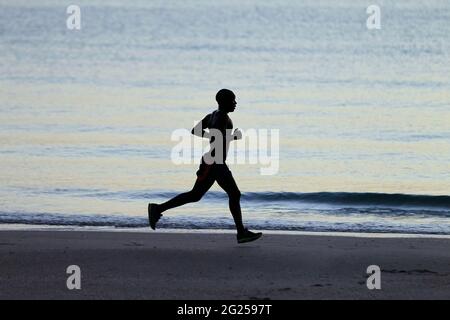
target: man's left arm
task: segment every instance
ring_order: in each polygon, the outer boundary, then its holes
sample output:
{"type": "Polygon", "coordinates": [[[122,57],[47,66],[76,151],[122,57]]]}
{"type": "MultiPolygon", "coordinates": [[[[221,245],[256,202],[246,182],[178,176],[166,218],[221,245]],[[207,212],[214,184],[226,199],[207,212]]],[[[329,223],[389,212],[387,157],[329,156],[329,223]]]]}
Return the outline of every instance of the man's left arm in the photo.
{"type": "Polygon", "coordinates": [[[238,128],[236,128],[231,136],[232,136],[232,140],[241,140],[242,138],[242,133],[240,129],[238,128]]]}

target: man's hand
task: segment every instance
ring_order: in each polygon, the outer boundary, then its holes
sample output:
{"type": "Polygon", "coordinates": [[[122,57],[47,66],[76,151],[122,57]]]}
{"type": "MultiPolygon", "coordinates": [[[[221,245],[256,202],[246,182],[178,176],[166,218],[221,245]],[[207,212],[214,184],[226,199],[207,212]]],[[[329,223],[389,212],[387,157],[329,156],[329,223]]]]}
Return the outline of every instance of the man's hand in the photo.
{"type": "Polygon", "coordinates": [[[233,139],[236,140],[241,140],[242,138],[242,133],[237,127],[233,133],[233,139]]]}

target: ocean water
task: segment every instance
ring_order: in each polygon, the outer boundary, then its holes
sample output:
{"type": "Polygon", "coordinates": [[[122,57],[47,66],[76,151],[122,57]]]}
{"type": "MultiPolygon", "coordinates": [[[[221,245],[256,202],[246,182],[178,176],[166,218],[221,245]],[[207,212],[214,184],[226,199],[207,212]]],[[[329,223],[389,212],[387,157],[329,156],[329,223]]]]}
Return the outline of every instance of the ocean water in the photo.
{"type": "MultiPolygon", "coordinates": [[[[195,122],[215,108],[214,96],[218,89],[226,87],[236,91],[238,107],[231,116],[235,126],[244,129],[279,129],[279,171],[273,175],[260,175],[261,164],[229,164],[241,191],[244,220],[253,229],[450,234],[450,1],[377,1],[381,9],[381,30],[368,30],[366,9],[372,1],[258,1],[254,0],[228,1],[76,1],[81,9],[81,31],[66,28],[66,4],[59,1],[6,1],[0,0],[0,224],[25,224],[73,226],[146,227],[146,203],[163,201],[192,187],[198,160],[194,158],[191,164],[176,165],[170,157],[176,143],[170,139],[175,129],[191,129],[195,122]]],[[[226,196],[216,184],[202,201],[169,211],[160,222],[161,228],[233,229],[226,196]]]]}

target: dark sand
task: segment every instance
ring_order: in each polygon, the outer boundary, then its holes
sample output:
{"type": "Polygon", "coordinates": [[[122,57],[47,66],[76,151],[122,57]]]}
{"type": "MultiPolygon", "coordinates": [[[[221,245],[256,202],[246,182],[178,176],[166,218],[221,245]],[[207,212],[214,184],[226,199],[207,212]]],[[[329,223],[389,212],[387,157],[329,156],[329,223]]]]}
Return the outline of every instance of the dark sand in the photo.
{"type": "Polygon", "coordinates": [[[361,238],[345,237],[265,234],[258,242],[238,245],[233,234],[205,233],[166,233],[150,232],[146,233],[57,231],[0,231],[0,299],[277,299],[450,299],[450,239],[396,238],[361,238]],[[68,290],[66,286],[66,268],[70,265],[78,265],[81,269],[81,290],[68,290]],[[370,265],[380,265],[382,290],[368,290],[366,268],[370,265]]]}

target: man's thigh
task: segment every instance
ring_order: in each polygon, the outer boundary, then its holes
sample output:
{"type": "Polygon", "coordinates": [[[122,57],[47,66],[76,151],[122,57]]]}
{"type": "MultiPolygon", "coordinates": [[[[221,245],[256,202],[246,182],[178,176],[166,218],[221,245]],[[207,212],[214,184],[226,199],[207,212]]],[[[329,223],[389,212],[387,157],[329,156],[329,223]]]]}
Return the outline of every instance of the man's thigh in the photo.
{"type": "Polygon", "coordinates": [[[218,167],[216,173],[216,180],[220,187],[229,194],[233,195],[234,194],[240,194],[240,191],[229,168],[225,165],[224,166],[218,167]]]}

